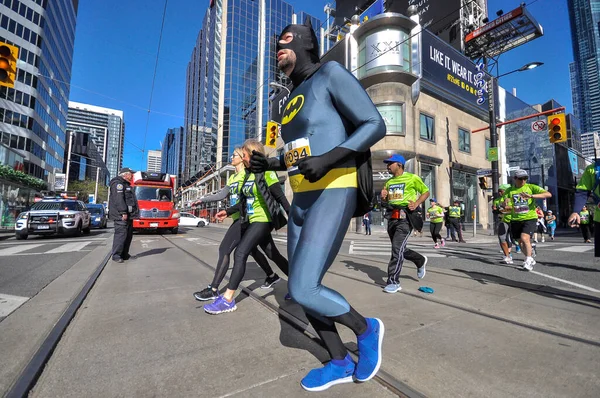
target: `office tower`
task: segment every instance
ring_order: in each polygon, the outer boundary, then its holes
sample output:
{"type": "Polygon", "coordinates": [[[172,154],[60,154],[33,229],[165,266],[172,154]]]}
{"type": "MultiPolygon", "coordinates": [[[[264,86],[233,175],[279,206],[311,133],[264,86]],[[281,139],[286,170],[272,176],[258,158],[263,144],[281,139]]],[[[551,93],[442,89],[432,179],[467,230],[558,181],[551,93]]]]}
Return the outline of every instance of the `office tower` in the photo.
{"type": "Polygon", "coordinates": [[[48,174],[63,170],[66,139],[67,114],[78,0],[11,0],[0,1],[0,41],[16,46],[19,50],[19,60],[15,88],[0,86],[0,133],[2,143],[18,150],[24,155],[24,171],[36,177],[47,179],[48,174]]]}
{"type": "Polygon", "coordinates": [[[568,0],[568,5],[574,57],[574,62],[570,65],[571,85],[574,113],[581,122],[581,128],[583,132],[600,131],[600,40],[597,27],[600,23],[600,0],[568,0]]]}
{"type": "MultiPolygon", "coordinates": [[[[185,114],[186,153],[185,158],[184,178],[188,180],[216,164],[220,166],[226,164],[235,146],[241,145],[247,138],[262,138],[268,117],[268,99],[272,91],[268,82],[284,80],[277,68],[275,54],[276,40],[282,29],[293,21],[294,11],[292,5],[280,0],[214,0],[207,11],[187,68],[185,114]]],[[[319,19],[312,18],[313,27],[320,28],[319,19]]],[[[297,23],[304,23],[298,18],[297,23]]]]}
{"type": "Polygon", "coordinates": [[[68,131],[81,132],[87,133],[92,135],[95,144],[101,151],[111,179],[117,176],[123,162],[123,154],[125,127],[123,111],[70,101],[69,102],[67,128],[68,131]]]}
{"type": "Polygon", "coordinates": [[[171,174],[177,176],[177,181],[178,187],[182,182],[185,163],[185,151],[186,147],[185,142],[185,135],[183,127],[174,128],[168,129],[163,142],[161,164],[161,172],[171,174]]]}
{"type": "Polygon", "coordinates": [[[161,150],[148,150],[147,159],[147,164],[146,171],[151,172],[160,172],[161,170],[161,158],[162,154],[161,150]]]}
{"type": "Polygon", "coordinates": [[[596,132],[587,132],[581,134],[581,151],[583,156],[587,159],[595,159],[594,142],[594,136],[596,132]]]}

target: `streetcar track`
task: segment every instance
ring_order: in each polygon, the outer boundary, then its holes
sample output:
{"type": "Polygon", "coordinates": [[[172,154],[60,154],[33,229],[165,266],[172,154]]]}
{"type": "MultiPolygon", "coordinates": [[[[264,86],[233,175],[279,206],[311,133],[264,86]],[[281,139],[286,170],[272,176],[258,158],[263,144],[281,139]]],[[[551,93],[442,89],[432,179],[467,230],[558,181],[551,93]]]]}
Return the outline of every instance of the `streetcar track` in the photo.
{"type": "MultiPolygon", "coordinates": [[[[272,313],[276,314],[289,325],[293,327],[306,337],[311,341],[324,348],[322,342],[318,337],[312,326],[285,309],[270,302],[247,287],[239,285],[243,293],[260,304],[272,313]]],[[[393,376],[381,368],[372,379],[396,395],[403,398],[419,398],[425,396],[393,376]]],[[[167,236],[162,236],[165,240],[204,266],[214,272],[215,268],[175,242],[167,236]]],[[[358,350],[346,347],[355,361],[358,359],[358,350]]],[[[229,276],[225,276],[225,279],[229,280],[229,276]]]]}

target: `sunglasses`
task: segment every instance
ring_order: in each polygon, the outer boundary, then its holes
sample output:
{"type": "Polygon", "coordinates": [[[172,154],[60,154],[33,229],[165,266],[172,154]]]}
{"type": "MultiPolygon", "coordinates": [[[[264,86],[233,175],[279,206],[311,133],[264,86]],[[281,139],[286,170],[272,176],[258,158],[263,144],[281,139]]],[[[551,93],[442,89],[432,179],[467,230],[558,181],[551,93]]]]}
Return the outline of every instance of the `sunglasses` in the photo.
{"type": "Polygon", "coordinates": [[[515,180],[526,180],[529,178],[525,177],[515,177],[515,180]]]}

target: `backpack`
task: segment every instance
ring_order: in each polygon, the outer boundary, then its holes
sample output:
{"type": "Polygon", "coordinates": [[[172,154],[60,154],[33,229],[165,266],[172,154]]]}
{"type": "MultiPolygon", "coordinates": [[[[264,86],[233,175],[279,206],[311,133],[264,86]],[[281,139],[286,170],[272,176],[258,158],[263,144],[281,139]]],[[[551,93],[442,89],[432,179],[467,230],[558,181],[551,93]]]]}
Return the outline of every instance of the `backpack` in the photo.
{"type": "Polygon", "coordinates": [[[373,181],[371,154],[370,150],[360,153],[354,158],[356,159],[357,177],[357,200],[355,212],[353,217],[361,217],[373,209],[374,194],[373,181]]]}

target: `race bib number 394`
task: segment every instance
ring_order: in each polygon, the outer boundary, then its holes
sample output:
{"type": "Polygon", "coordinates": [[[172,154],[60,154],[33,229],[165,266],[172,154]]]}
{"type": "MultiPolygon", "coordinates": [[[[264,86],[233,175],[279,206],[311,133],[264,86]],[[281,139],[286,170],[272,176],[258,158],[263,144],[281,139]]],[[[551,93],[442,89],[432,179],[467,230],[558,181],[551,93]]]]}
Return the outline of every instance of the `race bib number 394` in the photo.
{"type": "Polygon", "coordinates": [[[296,169],[295,163],[299,160],[306,157],[311,156],[310,144],[308,138],[301,138],[286,144],[285,147],[286,152],[284,158],[286,166],[288,171],[292,171],[296,169]]]}

